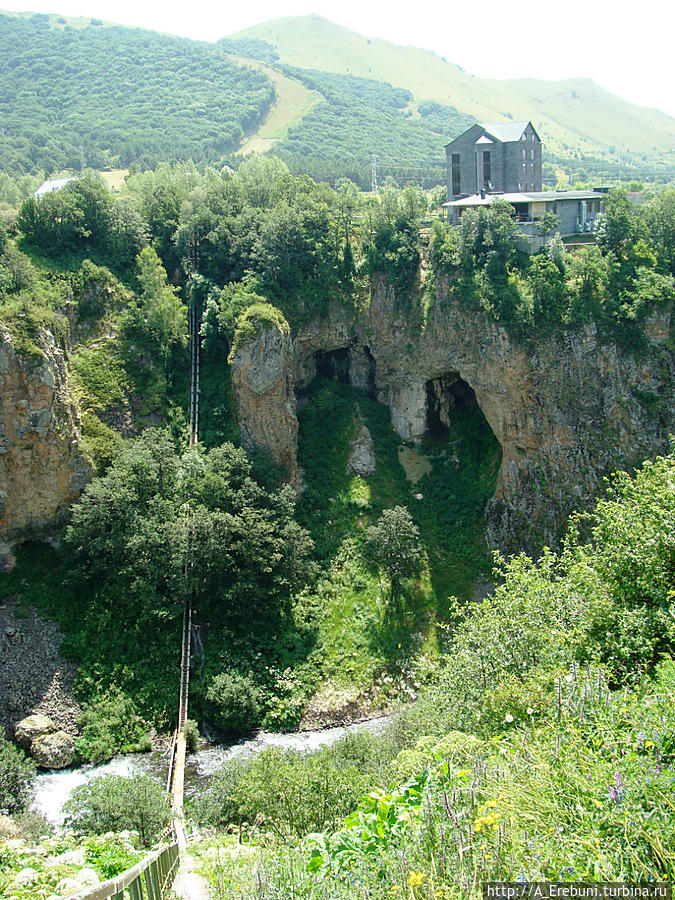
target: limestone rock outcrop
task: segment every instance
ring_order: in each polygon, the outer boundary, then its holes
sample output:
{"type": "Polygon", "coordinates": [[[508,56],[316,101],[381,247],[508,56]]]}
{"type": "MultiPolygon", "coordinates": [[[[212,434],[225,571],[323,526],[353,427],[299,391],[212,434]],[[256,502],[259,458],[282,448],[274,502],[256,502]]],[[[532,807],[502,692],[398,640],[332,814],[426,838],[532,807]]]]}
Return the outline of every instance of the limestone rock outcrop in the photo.
{"type": "Polygon", "coordinates": [[[30,751],[33,741],[55,731],[56,727],[51,719],[47,716],[40,714],[31,714],[16,724],[14,731],[15,740],[17,744],[25,750],[30,751]]]}
{"type": "Polygon", "coordinates": [[[393,426],[403,440],[416,441],[426,432],[432,414],[441,422],[452,414],[453,403],[472,401],[479,406],[503,451],[494,497],[486,510],[489,544],[507,551],[555,540],[571,511],[587,507],[602,488],[603,477],[616,468],[628,468],[669,449],[668,434],[675,428],[675,360],[671,347],[671,324],[668,312],[655,313],[645,324],[646,346],[639,354],[600,339],[595,324],[559,332],[531,343],[514,340],[504,328],[480,311],[451,303],[442,283],[438,284],[436,301],[423,328],[384,279],[373,279],[370,307],[358,314],[336,305],[326,315],[304,326],[292,338],[280,334],[258,335],[238,357],[234,382],[246,444],[266,447],[289,461],[289,472],[296,473],[294,390],[306,388],[318,371],[365,389],[390,408],[393,426]]]}
{"type": "Polygon", "coordinates": [[[75,754],[75,742],[72,736],[61,729],[52,733],[41,735],[33,739],[30,749],[31,756],[41,768],[60,769],[69,766],[73,761],[75,754]]]}
{"type": "Polygon", "coordinates": [[[374,442],[369,430],[364,422],[357,423],[357,431],[355,437],[351,443],[351,450],[348,462],[348,469],[361,477],[371,477],[375,472],[376,462],[374,442]]]}
{"type": "Polygon", "coordinates": [[[92,476],[91,466],[79,449],[78,419],[75,406],[68,394],[64,354],[46,330],[40,337],[42,358],[36,362],[34,357],[21,357],[8,331],[0,324],[0,538],[11,544],[15,540],[48,535],[66,519],[70,505],[79,495],[92,476]]]}
{"type": "Polygon", "coordinates": [[[289,327],[285,322],[260,320],[256,322],[254,333],[241,341],[234,349],[231,357],[232,379],[237,405],[242,444],[248,448],[258,447],[268,452],[271,458],[287,471],[291,483],[297,483],[299,476],[297,461],[297,438],[298,426],[293,375],[293,353],[289,327]]]}

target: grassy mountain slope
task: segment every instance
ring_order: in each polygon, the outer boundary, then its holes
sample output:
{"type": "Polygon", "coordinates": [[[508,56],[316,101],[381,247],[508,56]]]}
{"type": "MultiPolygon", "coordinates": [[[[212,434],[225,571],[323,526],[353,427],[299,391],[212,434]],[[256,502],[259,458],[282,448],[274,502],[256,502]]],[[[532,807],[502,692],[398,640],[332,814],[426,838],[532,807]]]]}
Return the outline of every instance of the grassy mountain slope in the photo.
{"type": "Polygon", "coordinates": [[[256,131],[246,140],[238,151],[245,154],[253,152],[257,153],[266,152],[288,133],[288,128],[296,124],[322,100],[322,95],[304,86],[300,80],[285,75],[269,66],[255,60],[241,59],[242,64],[252,66],[265,74],[274,84],[276,92],[276,100],[256,131]]]}
{"type": "Polygon", "coordinates": [[[640,107],[621,100],[587,79],[554,82],[531,79],[499,81],[474,77],[432,52],[362,36],[316,15],[276,19],[245,30],[234,36],[263,39],[273,46],[282,61],[295,66],[356,75],[388,82],[412,90],[416,101],[431,99],[456,108],[483,121],[508,117],[533,119],[552,154],[576,151],[611,154],[612,146],[617,154],[644,153],[675,161],[675,120],[656,110],[640,107]]]}
{"type": "Polygon", "coordinates": [[[43,169],[50,171],[66,168],[124,166],[132,162],[151,166],[165,159],[193,158],[197,162],[214,162],[236,149],[244,136],[257,128],[275,99],[275,87],[263,72],[239,65],[220,47],[142,30],[92,24],[76,28],[66,25],[52,27],[47,16],[0,16],[0,118],[3,126],[0,142],[1,167],[16,174],[43,169]]]}

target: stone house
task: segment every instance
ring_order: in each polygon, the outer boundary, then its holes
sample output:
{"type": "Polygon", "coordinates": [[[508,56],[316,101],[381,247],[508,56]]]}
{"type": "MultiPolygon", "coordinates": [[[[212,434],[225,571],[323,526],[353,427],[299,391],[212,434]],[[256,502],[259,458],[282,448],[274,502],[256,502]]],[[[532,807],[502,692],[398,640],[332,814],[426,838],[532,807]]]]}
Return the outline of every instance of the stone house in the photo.
{"type": "Polygon", "coordinates": [[[476,123],[446,146],[448,201],[485,191],[493,192],[542,191],[542,142],[530,121],[507,121],[502,123],[476,123]]]}
{"type": "Polygon", "coordinates": [[[476,123],[446,146],[448,200],[445,204],[450,222],[458,224],[464,209],[488,205],[498,199],[511,203],[514,210],[514,217],[530,240],[530,249],[535,251],[544,239],[539,235],[539,221],[547,212],[555,215],[558,221],[557,231],[564,236],[593,231],[596,216],[604,209],[605,193],[590,190],[542,191],[542,143],[530,121],[508,121],[501,123],[476,123]]]}

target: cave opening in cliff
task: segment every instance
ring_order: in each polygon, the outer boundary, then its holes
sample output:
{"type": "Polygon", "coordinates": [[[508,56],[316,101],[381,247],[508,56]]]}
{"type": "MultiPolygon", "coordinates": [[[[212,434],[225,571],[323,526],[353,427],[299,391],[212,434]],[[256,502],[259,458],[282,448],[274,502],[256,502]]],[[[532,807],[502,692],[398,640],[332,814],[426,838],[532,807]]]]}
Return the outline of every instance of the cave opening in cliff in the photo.
{"type": "Polygon", "coordinates": [[[425,436],[435,438],[441,438],[447,436],[453,414],[457,412],[463,415],[470,414],[474,416],[478,414],[484,418],[477,401],[474,391],[469,384],[460,377],[455,371],[426,382],[426,421],[425,436]]]}
{"type": "Polygon", "coordinates": [[[335,380],[342,384],[350,384],[350,367],[349,352],[347,348],[340,348],[340,349],[329,351],[320,351],[315,354],[316,373],[319,377],[335,380]]]}

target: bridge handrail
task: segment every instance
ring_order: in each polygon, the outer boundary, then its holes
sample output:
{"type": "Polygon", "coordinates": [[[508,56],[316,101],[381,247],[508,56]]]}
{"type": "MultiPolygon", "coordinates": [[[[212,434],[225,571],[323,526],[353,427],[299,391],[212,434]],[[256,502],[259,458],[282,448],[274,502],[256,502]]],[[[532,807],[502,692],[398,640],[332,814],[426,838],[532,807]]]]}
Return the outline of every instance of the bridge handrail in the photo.
{"type": "Polygon", "coordinates": [[[84,889],[76,894],[67,894],[67,900],[108,900],[112,897],[121,900],[124,896],[124,892],[128,887],[133,898],[144,898],[142,879],[145,874],[145,895],[152,900],[161,900],[170,886],[179,858],[179,846],[175,841],[152,852],[132,868],[107,881],[84,889]]]}

